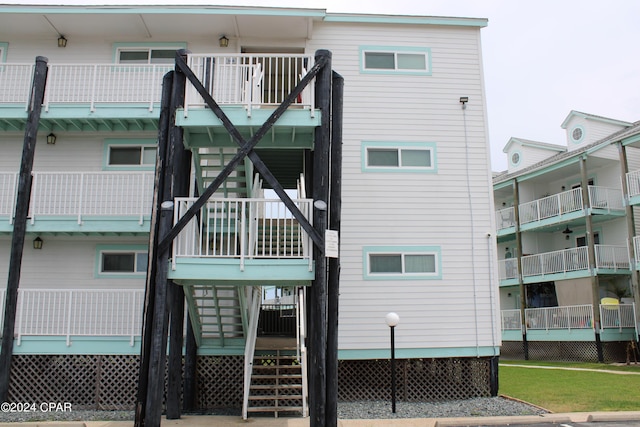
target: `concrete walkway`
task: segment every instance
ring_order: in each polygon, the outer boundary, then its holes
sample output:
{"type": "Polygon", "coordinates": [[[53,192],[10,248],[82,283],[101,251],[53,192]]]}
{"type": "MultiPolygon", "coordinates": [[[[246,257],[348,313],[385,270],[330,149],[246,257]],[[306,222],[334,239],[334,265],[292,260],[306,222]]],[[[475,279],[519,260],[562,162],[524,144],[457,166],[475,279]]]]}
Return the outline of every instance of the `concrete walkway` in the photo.
{"type": "MultiPolygon", "coordinates": [[[[365,420],[338,420],[338,427],[434,427],[479,425],[492,426],[521,424],[550,423],[609,422],[640,421],[640,410],[632,412],[594,412],[555,414],[546,414],[539,416],[483,417],[449,418],[417,419],[387,419],[365,420]]],[[[162,427],[235,427],[239,426],[250,427],[309,427],[309,418],[251,418],[246,421],[239,417],[223,416],[184,416],[179,420],[162,420],[162,427]]],[[[92,421],[88,422],[52,422],[0,423],[0,427],[124,427],[133,427],[133,421],[92,421]]]]}

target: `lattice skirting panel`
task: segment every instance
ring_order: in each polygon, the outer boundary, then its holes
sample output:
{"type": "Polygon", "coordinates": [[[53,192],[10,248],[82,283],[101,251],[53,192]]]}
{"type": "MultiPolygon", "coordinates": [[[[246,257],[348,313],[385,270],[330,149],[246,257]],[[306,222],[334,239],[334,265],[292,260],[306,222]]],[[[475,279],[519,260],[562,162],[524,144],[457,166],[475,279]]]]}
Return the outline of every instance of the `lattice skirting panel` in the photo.
{"type": "MultiPolygon", "coordinates": [[[[453,359],[405,359],[396,361],[397,399],[407,401],[435,401],[468,399],[469,398],[490,396],[490,359],[486,358],[453,359]]],[[[339,362],[339,400],[347,401],[370,400],[388,400],[391,396],[390,360],[367,360],[355,361],[345,360],[339,362]]]]}
{"type": "MultiPolygon", "coordinates": [[[[75,409],[122,410],[132,410],[135,405],[138,379],[139,357],[128,355],[14,355],[11,367],[11,381],[9,391],[9,402],[70,402],[75,409]]],[[[397,360],[397,399],[407,401],[433,401],[470,398],[490,395],[490,359],[471,358],[467,359],[415,359],[397,360]]],[[[243,356],[203,356],[198,358],[196,378],[196,404],[199,409],[228,408],[238,408],[242,406],[243,356]]],[[[364,360],[360,361],[339,361],[339,399],[346,401],[391,399],[390,364],[389,360],[364,360]]]]}
{"type": "MultiPolygon", "coordinates": [[[[595,342],[537,342],[528,341],[529,360],[554,361],[573,361],[598,362],[598,356],[597,347],[595,342]]],[[[627,358],[627,348],[631,342],[602,342],[604,363],[621,362],[625,362],[627,358]]],[[[520,341],[502,341],[501,358],[504,359],[525,360],[523,343],[520,341]]],[[[633,352],[637,350],[635,348],[631,349],[631,360],[633,361],[633,352]]]]}

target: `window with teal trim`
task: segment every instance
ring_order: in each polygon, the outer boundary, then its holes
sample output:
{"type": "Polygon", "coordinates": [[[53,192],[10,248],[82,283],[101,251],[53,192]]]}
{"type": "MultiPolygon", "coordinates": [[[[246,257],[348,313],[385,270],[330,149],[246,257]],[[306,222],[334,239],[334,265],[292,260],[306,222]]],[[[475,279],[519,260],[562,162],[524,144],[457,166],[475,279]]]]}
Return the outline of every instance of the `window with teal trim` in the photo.
{"type": "Polygon", "coordinates": [[[369,72],[376,73],[389,73],[418,74],[427,75],[431,73],[431,57],[429,48],[415,47],[388,47],[362,46],[360,50],[361,71],[365,73],[369,72]]]}
{"type": "Polygon", "coordinates": [[[97,247],[97,256],[96,269],[97,277],[110,278],[126,278],[143,276],[147,273],[148,255],[148,251],[141,246],[135,245],[131,246],[123,245],[106,245],[97,247]]]}
{"type": "Polygon", "coordinates": [[[368,280],[407,279],[436,279],[441,278],[440,265],[440,247],[364,247],[364,278],[368,280]]]}
{"type": "Polygon", "coordinates": [[[105,141],[105,146],[104,153],[106,170],[151,170],[155,167],[157,148],[155,141],[151,140],[137,140],[133,139],[129,140],[120,140],[110,139],[105,141]]]}
{"type": "Polygon", "coordinates": [[[363,171],[376,172],[388,171],[393,172],[435,172],[435,144],[431,143],[400,143],[378,142],[363,142],[362,147],[362,153],[363,171]]]}
{"type": "Polygon", "coordinates": [[[173,64],[176,50],[187,48],[185,43],[180,42],[176,43],[170,43],[142,42],[140,43],[132,42],[130,43],[116,43],[113,45],[114,49],[114,62],[121,64],[173,64]]]}

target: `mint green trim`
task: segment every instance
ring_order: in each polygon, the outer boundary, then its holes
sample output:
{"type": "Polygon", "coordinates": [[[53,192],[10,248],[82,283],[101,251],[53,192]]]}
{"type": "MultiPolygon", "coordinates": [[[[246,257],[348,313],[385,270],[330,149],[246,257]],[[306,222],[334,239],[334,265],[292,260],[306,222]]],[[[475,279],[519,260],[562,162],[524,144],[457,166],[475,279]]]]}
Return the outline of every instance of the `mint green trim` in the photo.
{"type": "Polygon", "coordinates": [[[0,63],[5,63],[6,61],[7,52],[8,48],[8,43],[6,42],[0,42],[0,63]]]}
{"type": "Polygon", "coordinates": [[[509,163],[513,166],[515,167],[519,165],[522,161],[522,153],[518,150],[516,150],[512,152],[509,158],[509,163]],[[517,162],[513,162],[513,156],[517,154],[518,156],[518,160],[517,162]]]}
{"type": "Polygon", "coordinates": [[[519,280],[517,278],[513,278],[513,279],[500,280],[499,285],[500,288],[505,287],[511,287],[519,284],[519,280]]]}
{"type": "Polygon", "coordinates": [[[374,281],[382,280],[384,281],[407,280],[442,280],[441,251],[440,246],[363,246],[363,253],[362,257],[363,269],[363,280],[374,281]],[[435,263],[436,271],[433,273],[423,273],[375,274],[370,273],[369,262],[369,256],[372,254],[421,254],[435,255],[435,263]]]}
{"type": "Polygon", "coordinates": [[[151,171],[155,169],[155,165],[129,165],[115,166],[109,165],[109,158],[110,152],[109,147],[114,146],[149,147],[153,147],[157,149],[157,140],[153,139],[143,138],[137,139],[139,138],[115,139],[108,138],[104,140],[103,147],[103,170],[108,171],[151,171]]]}
{"type": "Polygon", "coordinates": [[[595,341],[595,333],[593,329],[572,329],[536,330],[527,329],[527,340],[530,341],[555,342],[560,341],[571,341],[588,342],[595,341]]]}
{"type": "Polygon", "coordinates": [[[564,121],[561,125],[561,128],[566,129],[567,126],[572,117],[577,117],[581,118],[600,122],[605,123],[626,126],[630,126],[634,124],[632,123],[603,117],[584,113],[578,111],[572,110],[564,121]]]}
{"type": "Polygon", "coordinates": [[[517,182],[522,182],[548,173],[565,167],[581,161],[579,156],[573,157],[533,172],[522,175],[516,178],[517,182]]]}
{"type": "Polygon", "coordinates": [[[503,330],[502,333],[502,341],[522,341],[523,339],[522,331],[520,330],[503,330]]]}
{"type": "Polygon", "coordinates": [[[21,345],[17,345],[17,340],[14,340],[13,354],[54,354],[85,355],[139,355],[141,341],[139,335],[134,337],[133,347],[131,344],[131,336],[111,337],[87,336],[70,336],[71,345],[67,346],[66,341],[66,336],[21,336],[21,345]]]}
{"type": "Polygon", "coordinates": [[[580,210],[557,216],[550,217],[539,221],[532,221],[532,222],[520,225],[520,231],[528,231],[543,227],[581,218],[585,217],[584,210],[580,210]]]}
{"type": "Polygon", "coordinates": [[[178,257],[175,261],[175,269],[170,269],[168,277],[180,284],[202,283],[203,282],[219,284],[252,285],[266,285],[270,284],[279,285],[297,285],[306,286],[316,277],[313,269],[309,272],[309,260],[301,259],[245,259],[244,272],[240,267],[240,260],[231,258],[198,258],[178,257]]]}
{"type": "Polygon", "coordinates": [[[600,334],[601,341],[606,342],[629,341],[634,341],[637,337],[635,328],[622,328],[622,330],[613,328],[603,329],[600,334]]]}
{"type": "MultiPolygon", "coordinates": [[[[72,215],[59,217],[43,216],[36,216],[34,224],[29,221],[27,225],[27,232],[36,233],[80,233],[84,235],[94,234],[107,235],[148,235],[150,228],[150,214],[143,215],[143,220],[140,224],[140,216],[112,216],[108,217],[102,216],[82,216],[82,224],[78,224],[77,215],[72,215]]],[[[12,227],[7,220],[6,224],[0,223],[0,233],[7,231],[12,232],[12,227]],[[7,230],[5,224],[9,227],[7,230]]]]}
{"type": "Polygon", "coordinates": [[[493,187],[494,191],[497,190],[499,190],[508,187],[512,187],[515,181],[514,179],[510,179],[505,181],[504,181],[494,184],[493,187]]]}
{"type": "Polygon", "coordinates": [[[148,245],[134,244],[111,244],[107,245],[96,245],[96,251],[94,271],[94,278],[113,279],[142,279],[146,277],[147,271],[132,273],[107,273],[101,272],[102,254],[104,252],[133,252],[137,254],[141,254],[143,253],[148,254],[148,245]]]}
{"type": "Polygon", "coordinates": [[[187,48],[187,42],[169,42],[165,43],[161,42],[118,42],[112,44],[112,57],[114,65],[119,63],[119,57],[118,53],[120,49],[150,49],[154,48],[158,49],[169,50],[173,49],[178,50],[187,48]]]}
{"type": "Polygon", "coordinates": [[[431,49],[427,47],[405,46],[401,47],[397,46],[360,46],[359,49],[360,73],[365,74],[407,75],[415,75],[428,76],[432,75],[432,60],[431,49]],[[396,69],[392,70],[382,69],[369,69],[365,68],[365,52],[377,52],[392,53],[396,54],[401,53],[421,53],[425,55],[425,60],[426,70],[414,70],[396,69]]]}
{"type": "Polygon", "coordinates": [[[344,14],[327,14],[324,20],[326,22],[351,23],[398,24],[425,25],[467,26],[472,27],[486,27],[489,20],[482,18],[458,18],[436,17],[385,15],[366,15],[344,14]]]}
{"type": "Polygon", "coordinates": [[[429,173],[434,174],[438,173],[437,160],[437,147],[436,143],[428,142],[395,142],[373,141],[363,141],[361,144],[361,168],[362,172],[406,173],[429,173]],[[418,167],[414,166],[404,167],[400,165],[396,167],[367,166],[367,149],[372,148],[383,148],[398,149],[399,153],[404,148],[425,150],[430,152],[431,162],[431,167],[418,167]]]}
{"type": "MultiPolygon", "coordinates": [[[[237,127],[254,127],[257,129],[264,124],[271,115],[275,109],[270,107],[256,108],[252,109],[251,117],[248,117],[247,112],[242,105],[232,105],[234,106],[222,105],[222,109],[232,123],[237,127]]],[[[187,118],[184,114],[184,109],[178,109],[176,112],[176,126],[187,127],[224,127],[222,122],[209,108],[189,108],[187,118]]],[[[317,109],[313,118],[308,109],[287,109],[275,123],[273,128],[286,127],[316,127],[320,125],[321,119],[321,112],[317,109]]]]}
{"type": "Polygon", "coordinates": [[[626,146],[640,141],[640,134],[636,134],[636,135],[626,138],[622,139],[621,141],[622,145],[626,146]]]}
{"type": "Polygon", "coordinates": [[[579,270],[561,273],[556,273],[543,275],[539,275],[523,277],[523,283],[528,284],[533,283],[537,283],[543,281],[549,281],[564,280],[581,278],[590,277],[591,273],[589,269],[585,269],[583,270],[579,270]]]}
{"type": "Polygon", "coordinates": [[[327,15],[324,9],[273,8],[249,7],[244,8],[238,7],[212,6],[152,6],[146,7],[137,5],[133,6],[120,5],[118,6],[44,6],[16,6],[0,7],[0,13],[52,14],[109,15],[120,15],[127,14],[131,15],[146,14],[175,15],[179,14],[194,15],[244,15],[296,17],[315,17],[322,18],[327,15]]]}
{"type": "Polygon", "coordinates": [[[576,125],[570,130],[569,135],[570,139],[573,143],[577,145],[583,142],[585,138],[586,134],[586,129],[581,125],[576,125]],[[575,130],[580,128],[581,132],[581,137],[578,139],[574,139],[573,134],[574,130],[575,130]]]}
{"type": "MultiPolygon", "coordinates": [[[[426,358],[444,358],[467,357],[490,357],[499,355],[499,346],[482,346],[480,347],[454,347],[432,348],[396,348],[395,353],[395,357],[399,359],[426,358]]],[[[338,357],[341,360],[359,360],[386,359],[390,358],[390,350],[386,348],[384,349],[363,349],[359,350],[351,349],[338,349],[338,357]]]]}

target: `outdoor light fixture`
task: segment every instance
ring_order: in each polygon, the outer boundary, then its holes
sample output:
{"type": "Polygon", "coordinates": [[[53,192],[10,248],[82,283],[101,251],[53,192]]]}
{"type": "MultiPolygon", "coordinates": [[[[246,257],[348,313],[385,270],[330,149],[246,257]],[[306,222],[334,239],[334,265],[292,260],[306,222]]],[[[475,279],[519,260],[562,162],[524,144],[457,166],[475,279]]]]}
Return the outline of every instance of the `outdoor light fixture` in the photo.
{"type": "Polygon", "coordinates": [[[42,249],[43,244],[43,240],[38,236],[33,241],[33,248],[38,250],[42,249]]]}
{"type": "Polygon", "coordinates": [[[52,133],[51,133],[47,135],[46,140],[48,145],[53,145],[56,143],[56,139],[57,139],[56,135],[52,133]]]}
{"type": "Polygon", "coordinates": [[[573,230],[570,229],[567,224],[566,229],[561,232],[565,235],[565,239],[568,240],[570,239],[570,234],[573,233],[573,230]]]}
{"type": "Polygon", "coordinates": [[[60,35],[57,41],[58,43],[58,47],[63,48],[67,46],[67,39],[62,35],[60,35]]]}
{"type": "Polygon", "coordinates": [[[394,312],[390,312],[385,316],[385,320],[386,324],[390,327],[390,336],[391,344],[390,342],[391,356],[391,387],[392,409],[392,413],[396,413],[396,377],[395,354],[395,342],[394,329],[398,324],[400,319],[398,315],[394,312]]]}
{"type": "Polygon", "coordinates": [[[466,96],[462,97],[460,97],[459,102],[464,105],[465,104],[469,101],[469,98],[466,96]]]}
{"type": "Polygon", "coordinates": [[[224,48],[228,47],[229,43],[229,39],[224,35],[222,35],[219,39],[219,46],[224,48]]]}

